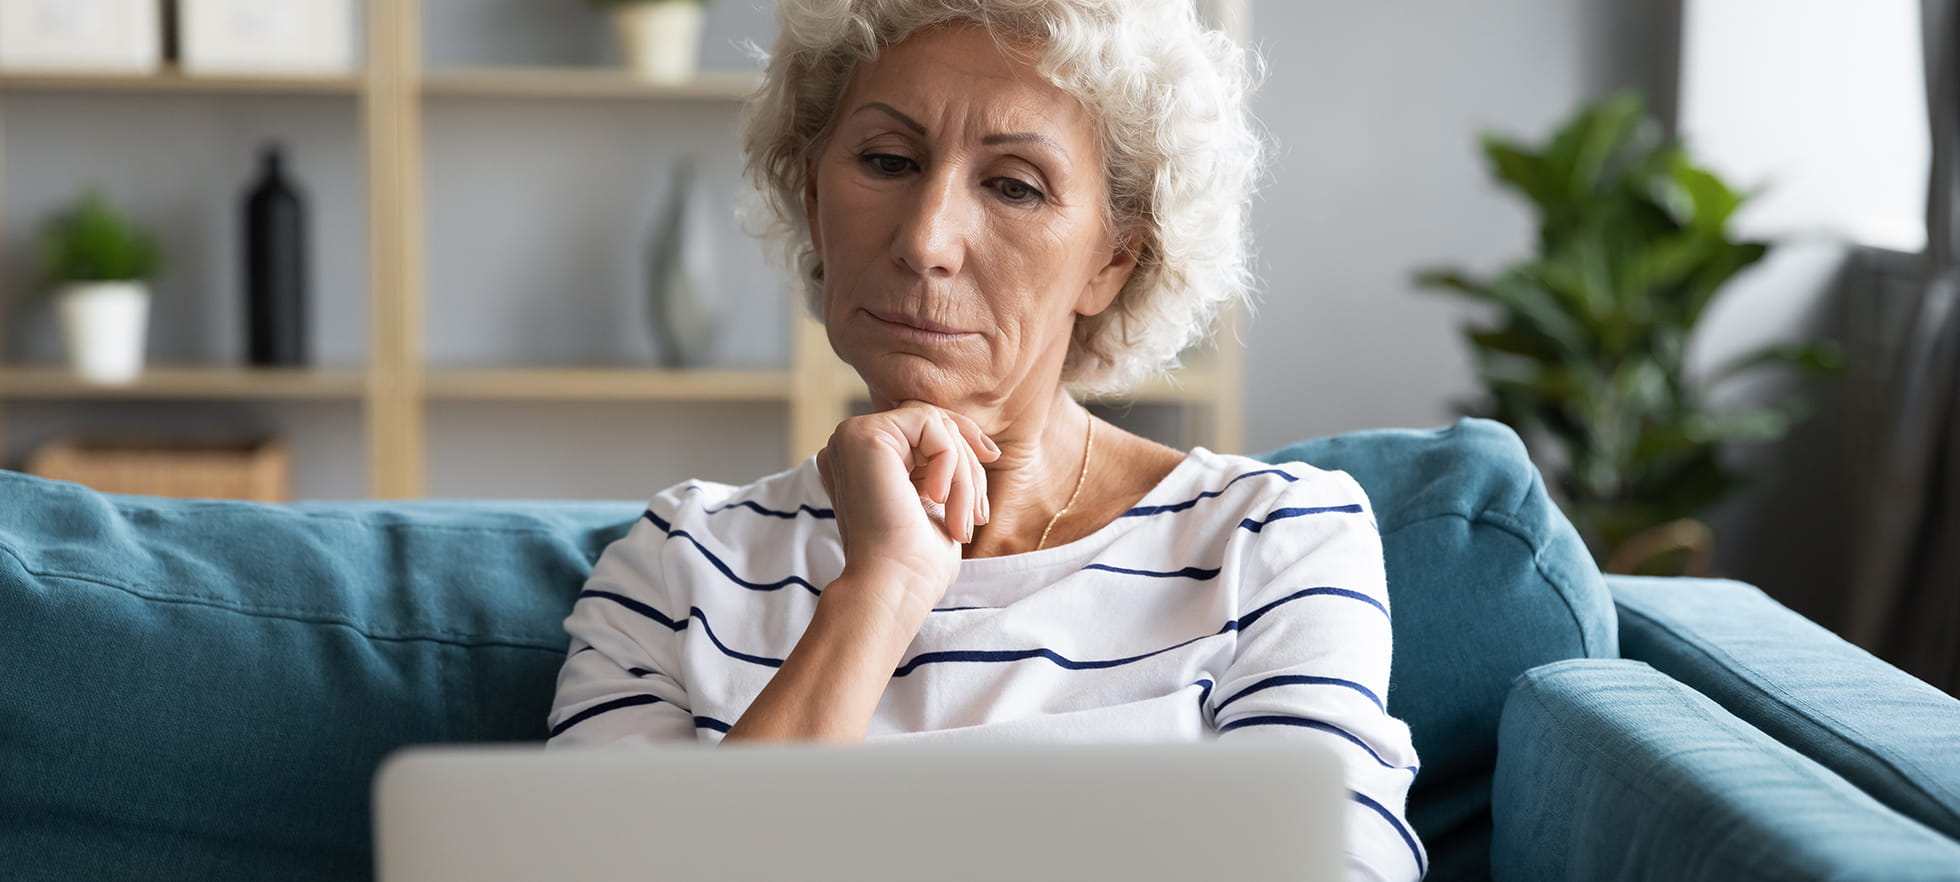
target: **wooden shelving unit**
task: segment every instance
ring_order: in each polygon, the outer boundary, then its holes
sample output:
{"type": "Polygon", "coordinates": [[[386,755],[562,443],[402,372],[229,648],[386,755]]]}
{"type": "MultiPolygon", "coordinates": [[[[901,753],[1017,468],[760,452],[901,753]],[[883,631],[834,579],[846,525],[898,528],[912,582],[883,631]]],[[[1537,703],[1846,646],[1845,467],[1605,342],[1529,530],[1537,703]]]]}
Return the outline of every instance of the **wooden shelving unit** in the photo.
{"type": "Polygon", "coordinates": [[[0,92],[51,91],[177,93],[215,93],[238,92],[266,94],[336,94],[352,96],[359,94],[363,87],[363,79],[355,74],[332,76],[228,76],[189,75],[171,67],[153,74],[92,73],[0,73],[0,92]]]}
{"type": "MultiPolygon", "coordinates": [[[[366,177],[368,356],[363,365],[286,370],[219,366],[153,366],[134,384],[104,387],[81,382],[59,368],[9,366],[0,352],[0,438],[4,438],[4,403],[11,401],[98,400],[357,401],[364,413],[370,497],[415,498],[424,495],[427,456],[426,411],[430,403],[454,401],[569,402],[775,402],[787,407],[788,450],[793,463],[819,448],[864,393],[863,384],[831,355],[822,330],[784,297],[792,316],[791,344],[783,370],[663,370],[628,368],[446,367],[426,363],[426,304],[423,107],[424,101],[479,98],[711,102],[725,104],[731,115],[759,82],[752,72],[709,72],[685,85],[650,85],[609,69],[422,69],[420,3],[366,0],[365,63],[346,76],[276,77],[200,77],[169,69],[153,75],[104,74],[0,75],[0,112],[8,93],[225,93],[346,96],[358,101],[366,177]]],[[[1152,383],[1121,400],[1184,405],[1190,437],[1218,451],[1240,450],[1242,357],[1237,346],[1225,346],[1171,380],[1152,383]]],[[[1243,36],[1243,0],[1213,0],[1222,24],[1243,36]]],[[[1220,339],[1235,340],[1230,316],[1220,339]]]]}
{"type": "Polygon", "coordinates": [[[11,399],[171,399],[354,400],[362,396],[364,374],[360,368],[316,368],[296,369],[272,368],[179,367],[151,365],[138,380],[126,385],[101,385],[80,380],[65,368],[36,367],[0,369],[0,394],[11,399]]]}

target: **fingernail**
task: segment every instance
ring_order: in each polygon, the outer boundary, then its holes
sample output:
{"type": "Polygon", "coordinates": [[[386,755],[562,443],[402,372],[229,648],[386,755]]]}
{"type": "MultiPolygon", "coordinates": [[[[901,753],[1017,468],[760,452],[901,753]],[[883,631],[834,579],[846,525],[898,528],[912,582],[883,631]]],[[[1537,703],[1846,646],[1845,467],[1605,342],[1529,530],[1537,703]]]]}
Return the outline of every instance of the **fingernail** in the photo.
{"type": "Polygon", "coordinates": [[[990,452],[997,454],[1000,453],[1000,450],[995,442],[990,437],[983,435],[983,440],[990,452]]]}

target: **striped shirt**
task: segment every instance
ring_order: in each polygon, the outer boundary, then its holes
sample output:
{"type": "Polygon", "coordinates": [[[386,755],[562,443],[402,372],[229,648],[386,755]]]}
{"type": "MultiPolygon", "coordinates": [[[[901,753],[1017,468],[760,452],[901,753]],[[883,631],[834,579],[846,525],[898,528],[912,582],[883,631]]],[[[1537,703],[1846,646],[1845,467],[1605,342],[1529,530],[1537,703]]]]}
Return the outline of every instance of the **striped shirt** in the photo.
{"type": "MultiPolygon", "coordinates": [[[[1034,552],[962,561],[957,578],[906,649],[868,725],[868,742],[1158,741],[1297,739],[1325,744],[1343,759],[1349,792],[1348,861],[1351,878],[1414,879],[1426,869],[1426,855],[1403,811],[1418,762],[1407,727],[1386,709],[1392,643],[1381,539],[1366,494],[1348,474],[1296,462],[1275,465],[1195,448],[1136,505],[1088,537],[1034,552]]],[[[744,487],[694,481],[659,493],[629,532],[604,551],[565,623],[571,641],[549,718],[551,747],[720,740],[772,677],[810,622],[820,593],[845,565],[836,519],[812,460],[744,487]]]]}

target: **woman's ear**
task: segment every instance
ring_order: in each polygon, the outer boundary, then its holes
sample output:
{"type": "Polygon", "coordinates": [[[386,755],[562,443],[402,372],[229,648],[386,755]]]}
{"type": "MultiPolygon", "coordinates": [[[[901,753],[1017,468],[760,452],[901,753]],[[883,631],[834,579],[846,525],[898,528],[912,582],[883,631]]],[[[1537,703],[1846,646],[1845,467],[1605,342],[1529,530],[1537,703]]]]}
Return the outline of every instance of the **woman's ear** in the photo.
{"type": "Polygon", "coordinates": [[[1123,288],[1135,270],[1138,261],[1134,245],[1125,242],[1111,249],[1110,261],[1099,269],[1084,288],[1075,309],[1078,314],[1085,316],[1097,315],[1108,308],[1123,288]]]}

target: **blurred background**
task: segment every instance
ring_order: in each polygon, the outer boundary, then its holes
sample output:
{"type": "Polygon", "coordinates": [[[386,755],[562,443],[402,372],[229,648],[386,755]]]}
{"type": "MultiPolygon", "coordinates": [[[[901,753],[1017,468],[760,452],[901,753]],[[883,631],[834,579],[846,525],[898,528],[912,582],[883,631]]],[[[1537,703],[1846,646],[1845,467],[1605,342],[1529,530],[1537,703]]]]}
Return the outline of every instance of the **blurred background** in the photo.
{"type": "MultiPolygon", "coordinates": [[[[768,0],[0,0],[0,465],[126,491],[284,500],[375,498],[641,498],[691,476],[742,483],[806,457],[861,400],[744,226],[736,116],[774,31],[768,0]]],[[[1604,565],[1624,571],[1734,576],[1764,587],[1787,604],[1938,683],[1960,655],[1960,441],[1955,253],[1956,23],[1951,0],[1406,0],[1397,4],[1200,0],[1200,14],[1257,49],[1267,66],[1254,106],[1277,149],[1253,213],[1261,295],[1177,375],[1097,409],[1166,443],[1248,453],[1350,429],[1441,426],[1469,413],[1511,422],[1604,565]]]]}

